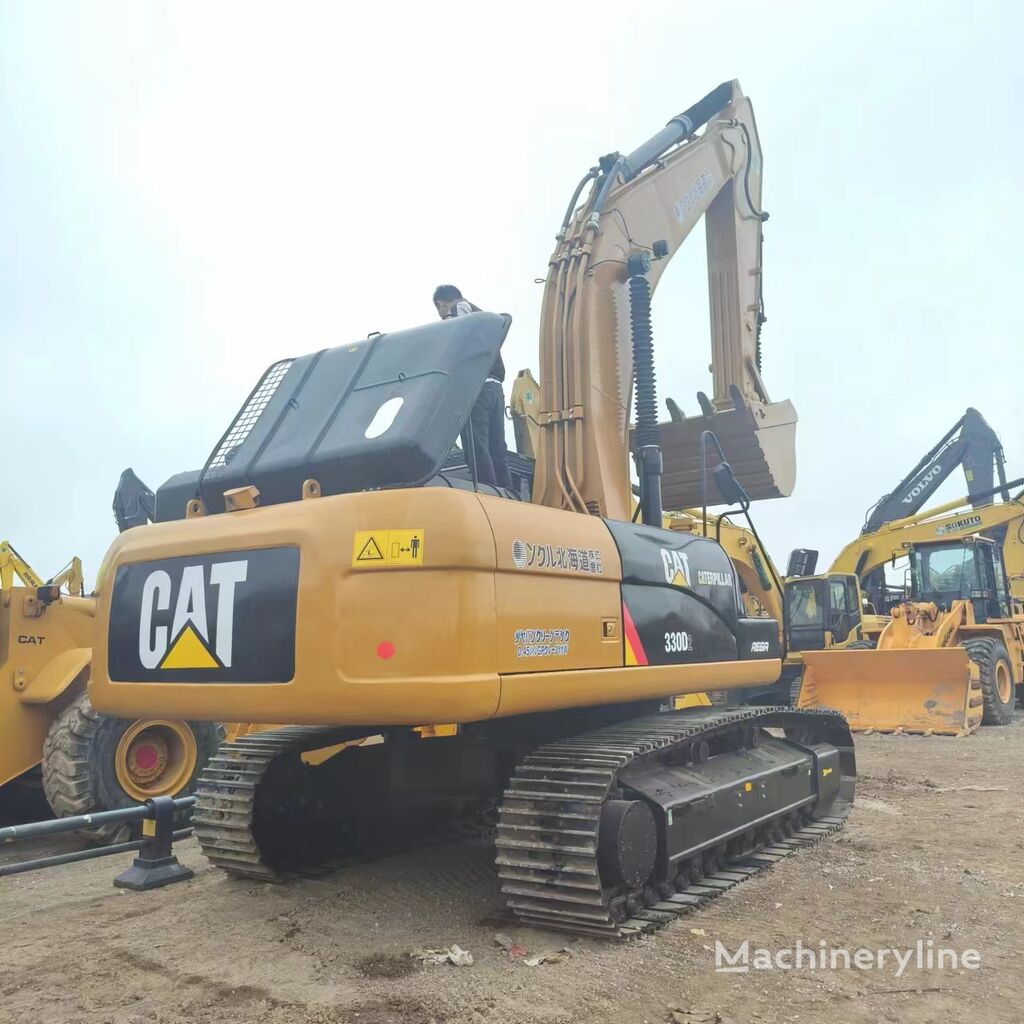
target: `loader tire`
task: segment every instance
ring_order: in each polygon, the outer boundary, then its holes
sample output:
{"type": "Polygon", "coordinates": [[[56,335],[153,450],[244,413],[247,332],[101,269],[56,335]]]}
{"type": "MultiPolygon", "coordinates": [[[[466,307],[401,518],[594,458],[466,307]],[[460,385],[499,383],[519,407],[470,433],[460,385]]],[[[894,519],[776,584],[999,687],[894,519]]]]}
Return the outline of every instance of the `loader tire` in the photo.
{"type": "Polygon", "coordinates": [[[870,639],[861,639],[852,642],[844,649],[849,650],[872,650],[877,649],[877,641],[870,639]]]}
{"type": "Polygon", "coordinates": [[[982,725],[1009,725],[1014,718],[1015,690],[1013,672],[1008,653],[1003,643],[990,637],[965,640],[963,645],[970,659],[978,666],[983,698],[983,712],[982,725]]]}
{"type": "MultiPolygon", "coordinates": [[[[102,715],[93,708],[86,694],[82,694],[53,720],[45,742],[42,766],[43,787],[47,801],[57,818],[121,808],[142,802],[148,794],[144,788],[131,791],[132,784],[124,775],[125,741],[147,724],[102,715]],[[120,772],[117,764],[119,757],[123,763],[120,772]]],[[[192,792],[198,777],[225,737],[220,723],[202,722],[179,722],[165,725],[169,736],[180,735],[191,740],[171,768],[176,768],[177,775],[166,773],[164,785],[158,775],[147,781],[152,795],[162,794],[178,796],[192,792]]],[[[82,834],[96,843],[120,842],[128,838],[130,826],[115,824],[82,830],[82,834]]]]}

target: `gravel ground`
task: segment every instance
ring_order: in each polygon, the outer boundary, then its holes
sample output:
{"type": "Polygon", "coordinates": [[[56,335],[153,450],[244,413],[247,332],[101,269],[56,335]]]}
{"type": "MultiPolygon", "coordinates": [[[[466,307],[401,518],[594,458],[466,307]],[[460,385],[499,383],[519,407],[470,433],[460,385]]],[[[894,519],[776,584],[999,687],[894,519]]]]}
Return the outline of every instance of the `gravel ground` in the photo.
{"type": "MultiPolygon", "coordinates": [[[[517,926],[505,914],[485,844],[437,846],[276,886],[233,881],[209,867],[193,840],[180,845],[180,858],[197,872],[193,881],[148,894],[121,893],[109,884],[127,857],[93,861],[0,880],[0,924],[4,953],[0,976],[0,1024],[341,1024],[568,1024],[572,1022],[777,1024],[788,1022],[1014,1023],[1024,1019],[1024,870],[1024,818],[1018,781],[1024,776],[1024,720],[1007,729],[987,729],[968,739],[872,735],[857,739],[860,779],[856,809],[843,833],[782,863],[659,933],[620,947],[579,940],[558,961],[534,967],[511,957],[493,940],[501,932],[532,953],[559,950],[566,938],[517,926]],[[726,974],[715,972],[715,940],[732,950],[748,939],[752,948],[808,947],[913,948],[917,942],[980,953],[981,966],[974,970],[866,970],[768,969],[726,974]],[[409,952],[454,944],[473,953],[473,966],[422,965],[409,952]]],[[[70,849],[76,840],[65,839],[0,850],[0,862],[70,849]]]]}

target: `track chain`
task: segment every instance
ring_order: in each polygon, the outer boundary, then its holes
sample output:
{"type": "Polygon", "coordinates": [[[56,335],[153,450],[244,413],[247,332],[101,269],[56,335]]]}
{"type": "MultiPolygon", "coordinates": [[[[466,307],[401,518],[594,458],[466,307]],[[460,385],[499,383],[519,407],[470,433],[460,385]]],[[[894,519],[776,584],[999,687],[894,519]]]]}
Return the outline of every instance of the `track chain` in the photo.
{"type": "Polygon", "coordinates": [[[207,858],[230,875],[268,881],[277,879],[277,872],[263,860],[254,831],[257,791],[272,762],[282,756],[323,747],[338,741],[338,730],[327,727],[286,726],[281,728],[248,735],[221,746],[199,778],[196,789],[197,802],[191,819],[194,831],[207,858]]]}
{"type": "MultiPolygon", "coordinates": [[[[724,868],[669,896],[650,886],[639,895],[643,907],[626,920],[615,920],[602,887],[598,864],[598,834],[602,805],[615,786],[619,771],[637,759],[675,745],[711,738],[741,726],[772,727],[795,726],[808,721],[807,712],[777,706],[772,708],[690,709],[641,717],[547,744],[525,757],[514,773],[501,803],[496,847],[499,878],[510,908],[523,923],[579,934],[622,939],[650,931],[699,906],[780,859],[842,827],[846,814],[820,816],[782,840],[764,844],[726,863],[724,868]]],[[[842,716],[831,710],[813,709],[812,718],[835,718],[845,726],[842,716]]]]}

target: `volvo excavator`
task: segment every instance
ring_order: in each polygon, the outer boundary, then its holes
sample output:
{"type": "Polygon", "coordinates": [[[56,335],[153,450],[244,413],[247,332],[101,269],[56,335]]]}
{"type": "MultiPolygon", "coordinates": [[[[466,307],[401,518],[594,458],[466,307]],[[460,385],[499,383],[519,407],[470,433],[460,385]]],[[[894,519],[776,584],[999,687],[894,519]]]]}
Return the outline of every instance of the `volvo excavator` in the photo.
{"type": "Polygon", "coordinates": [[[496,869],[509,906],[523,921],[587,935],[621,939],[655,928],[777,859],[841,826],[853,801],[856,768],[850,731],[838,712],[785,707],[664,709],[672,696],[774,681],[781,671],[778,623],[746,614],[729,557],[714,540],[662,528],[662,504],[691,505],[701,498],[704,431],[720,433],[723,453],[708,459],[711,495],[777,497],[792,488],[795,415],[790,402],[771,403],[760,378],[761,152],[751,106],[735,81],[721,85],[629,155],[609,154],[583,178],[571,198],[548,270],[539,343],[544,390],[532,501],[477,483],[473,470],[441,470],[509,328],[509,317],[485,311],[277,362],[263,376],[201,470],[179,474],[156,491],[154,525],[120,535],[106,555],[99,594],[92,698],[106,713],[294,723],[224,744],[201,778],[194,824],[205,855],[231,875],[272,880],[299,862],[389,831],[419,840],[442,809],[481,799],[497,801],[496,869]],[[707,221],[715,390],[693,422],[658,425],[650,297],[664,266],[703,215],[707,221]],[[639,506],[633,522],[629,420],[634,397],[639,506]],[[341,752],[306,764],[301,754],[334,748],[341,752]],[[339,746],[370,734],[385,742],[339,746]]]}
{"type": "MultiPolygon", "coordinates": [[[[1010,488],[1015,484],[1007,482],[1005,471],[1005,453],[997,435],[981,414],[975,408],[968,408],[964,414],[922,458],[890,492],[882,496],[866,513],[861,536],[875,535],[890,522],[908,520],[921,513],[933,495],[958,467],[962,468],[968,492],[962,503],[976,507],[990,503],[997,494],[1004,502],[1010,499],[1010,488]]],[[[889,604],[889,595],[883,568],[861,572],[862,585],[869,601],[879,607],[889,604]]]]}

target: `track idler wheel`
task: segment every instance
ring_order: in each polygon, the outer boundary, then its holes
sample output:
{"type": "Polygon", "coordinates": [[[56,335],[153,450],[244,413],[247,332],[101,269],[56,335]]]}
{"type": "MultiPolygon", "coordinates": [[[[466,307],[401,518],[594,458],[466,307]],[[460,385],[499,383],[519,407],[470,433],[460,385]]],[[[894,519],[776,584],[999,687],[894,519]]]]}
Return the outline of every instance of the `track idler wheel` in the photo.
{"type": "Polygon", "coordinates": [[[638,800],[608,800],[602,806],[598,840],[598,865],[603,885],[624,886],[633,891],[645,884],[653,871],[657,854],[657,827],[653,813],[645,802],[638,800]]]}

